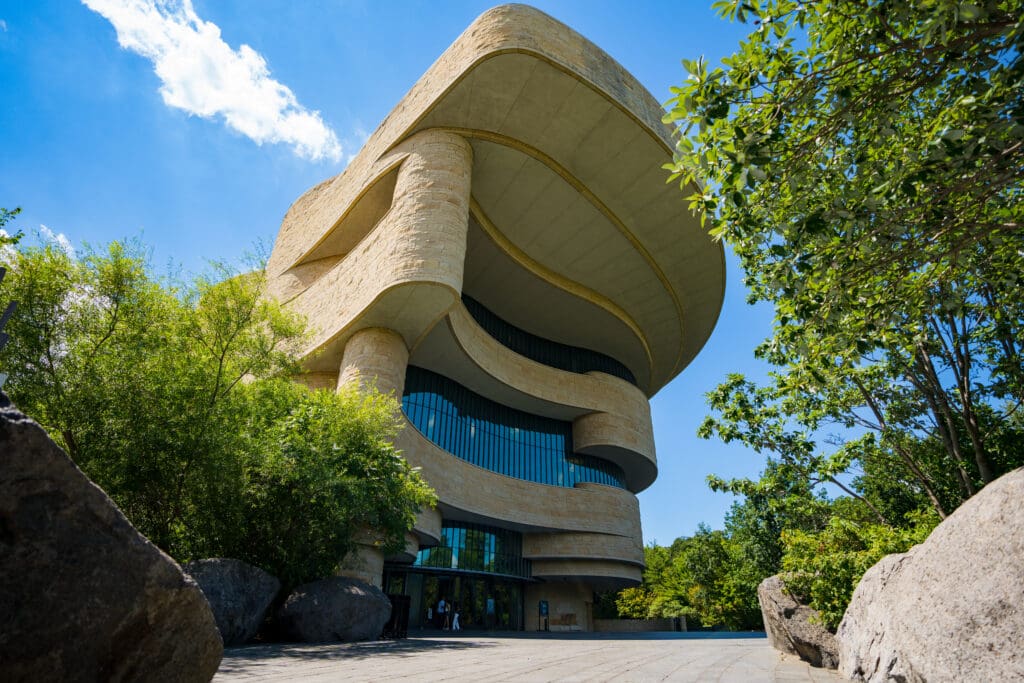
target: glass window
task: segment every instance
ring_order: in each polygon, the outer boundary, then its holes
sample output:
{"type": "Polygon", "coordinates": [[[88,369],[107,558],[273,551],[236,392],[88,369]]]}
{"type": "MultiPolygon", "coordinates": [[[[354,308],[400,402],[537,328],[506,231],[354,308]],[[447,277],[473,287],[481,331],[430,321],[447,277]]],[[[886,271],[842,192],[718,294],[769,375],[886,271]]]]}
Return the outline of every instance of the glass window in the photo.
{"type": "Polygon", "coordinates": [[[456,570],[476,571],[505,574],[523,577],[531,577],[530,562],[522,558],[522,538],[519,532],[463,522],[444,522],[441,545],[419,551],[414,566],[456,570]]]}
{"type": "Polygon", "coordinates": [[[403,409],[411,424],[427,438],[444,450],[470,463],[504,475],[545,484],[569,487],[581,482],[599,483],[624,488],[624,474],[618,466],[601,459],[572,452],[572,423],[524,413],[489,400],[436,373],[410,365],[407,370],[403,409]]]}
{"type": "Polygon", "coordinates": [[[591,371],[600,371],[623,379],[635,385],[637,380],[626,366],[607,355],[588,349],[570,346],[549,340],[529,333],[514,326],[500,318],[471,297],[463,294],[462,299],[467,311],[488,334],[512,351],[550,367],[578,373],[585,373],[591,371]]]}

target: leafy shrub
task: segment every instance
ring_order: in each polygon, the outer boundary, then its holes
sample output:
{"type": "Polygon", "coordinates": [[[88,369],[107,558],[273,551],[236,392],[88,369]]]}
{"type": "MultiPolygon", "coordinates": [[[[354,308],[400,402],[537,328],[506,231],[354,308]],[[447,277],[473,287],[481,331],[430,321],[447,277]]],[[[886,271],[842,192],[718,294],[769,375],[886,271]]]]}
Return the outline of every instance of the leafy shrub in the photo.
{"type": "Polygon", "coordinates": [[[914,545],[923,541],[939,522],[938,517],[932,510],[908,513],[906,528],[894,528],[886,525],[858,522],[839,516],[833,516],[821,532],[808,532],[797,530],[786,530],[781,534],[785,550],[782,561],[784,582],[787,588],[804,603],[819,611],[823,625],[833,631],[838,627],[858,583],[865,572],[887,554],[904,552],[914,545]]]}

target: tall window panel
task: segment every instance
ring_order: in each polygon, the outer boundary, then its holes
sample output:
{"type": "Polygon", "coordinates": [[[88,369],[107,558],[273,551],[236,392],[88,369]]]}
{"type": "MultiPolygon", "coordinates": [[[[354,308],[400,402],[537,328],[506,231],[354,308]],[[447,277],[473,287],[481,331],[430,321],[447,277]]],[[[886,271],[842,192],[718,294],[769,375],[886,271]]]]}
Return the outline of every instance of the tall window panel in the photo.
{"type": "Polygon", "coordinates": [[[522,557],[522,536],[518,532],[463,522],[444,522],[439,546],[419,550],[414,566],[439,569],[500,574],[527,578],[531,576],[530,562],[522,557]]]}

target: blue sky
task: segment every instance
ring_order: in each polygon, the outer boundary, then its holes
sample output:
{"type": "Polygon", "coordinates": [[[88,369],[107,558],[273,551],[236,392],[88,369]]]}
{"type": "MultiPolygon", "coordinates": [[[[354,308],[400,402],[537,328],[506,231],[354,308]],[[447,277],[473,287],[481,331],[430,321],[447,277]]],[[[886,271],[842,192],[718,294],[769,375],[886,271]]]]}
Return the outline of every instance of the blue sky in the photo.
{"type": "MultiPolygon", "coordinates": [[[[24,208],[15,227],[64,237],[76,249],[126,237],[142,237],[157,271],[200,272],[210,260],[237,262],[260,241],[269,248],[288,205],[310,186],[340,172],[368,135],[445,48],[491,3],[470,1],[411,2],[256,0],[163,0],[179,21],[160,21],[158,14],[130,9],[151,0],[87,0],[88,5],[68,0],[0,0],[0,75],[6,96],[0,111],[0,206],[24,208]]],[[[727,477],[758,474],[763,459],[743,448],[698,439],[694,433],[706,412],[702,395],[732,371],[762,378],[765,369],[752,358],[752,348],[770,332],[770,309],[747,306],[737,263],[730,255],[726,301],[717,329],[702,354],[652,401],[660,471],[656,484],[640,495],[645,541],[665,543],[692,532],[701,521],[718,528],[733,499],[708,491],[703,479],[710,472],[727,477]]],[[[550,1],[534,4],[588,37],[619,61],[662,102],[685,76],[679,60],[703,55],[715,63],[734,50],[745,28],[716,19],[708,0],[664,2],[550,1]]]]}

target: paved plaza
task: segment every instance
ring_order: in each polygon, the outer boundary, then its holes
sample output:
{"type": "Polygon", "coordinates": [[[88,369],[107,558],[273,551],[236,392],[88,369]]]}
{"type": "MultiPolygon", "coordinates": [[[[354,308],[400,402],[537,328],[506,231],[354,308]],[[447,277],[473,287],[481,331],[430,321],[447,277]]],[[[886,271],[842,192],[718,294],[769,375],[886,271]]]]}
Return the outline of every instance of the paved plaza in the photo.
{"type": "Polygon", "coordinates": [[[814,668],[795,658],[782,655],[770,647],[763,635],[682,633],[606,634],[448,634],[419,635],[404,640],[346,644],[304,645],[258,645],[227,649],[215,681],[219,683],[234,681],[581,681],[660,681],[742,683],[766,681],[842,681],[834,672],[814,668]]]}

